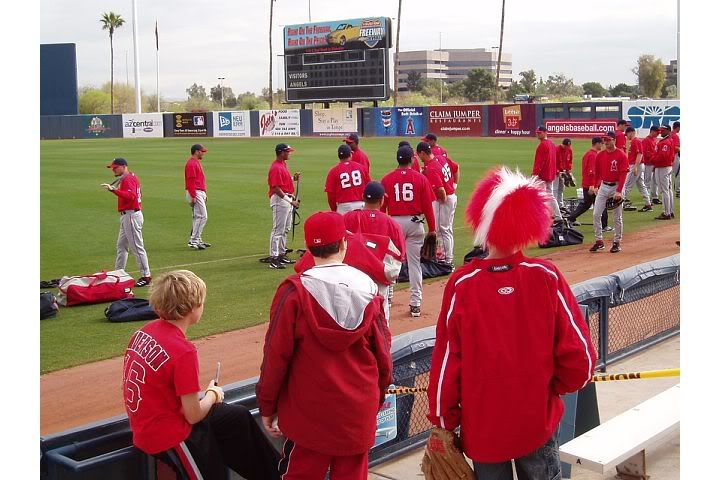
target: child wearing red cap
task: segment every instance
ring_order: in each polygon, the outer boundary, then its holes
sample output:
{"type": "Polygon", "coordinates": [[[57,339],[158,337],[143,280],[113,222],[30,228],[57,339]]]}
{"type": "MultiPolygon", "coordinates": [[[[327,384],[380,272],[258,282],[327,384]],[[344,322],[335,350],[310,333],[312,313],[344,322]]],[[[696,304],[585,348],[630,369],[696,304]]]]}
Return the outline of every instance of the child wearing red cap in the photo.
{"type": "Polygon", "coordinates": [[[329,468],[333,480],[366,480],[368,473],[368,450],[374,445],[377,413],[384,399],[384,393],[391,381],[392,362],[389,350],[391,339],[377,286],[369,276],[343,262],[347,246],[345,226],[341,215],[334,212],[318,212],[308,217],[304,226],[306,246],[314,258],[315,266],[301,274],[288,277],[278,288],[272,303],[269,324],[264,346],[264,356],[256,393],[264,427],[270,436],[276,437],[285,436],[279,471],[283,480],[322,479],[329,468]]]}
{"type": "Polygon", "coordinates": [[[561,475],[558,448],[558,427],[564,410],[560,395],[578,390],[589,382],[593,373],[596,356],[586,324],[569,286],[556,266],[547,260],[525,257],[522,250],[528,245],[546,239],[552,222],[551,197],[543,182],[502,168],[491,172],[476,188],[466,212],[466,219],[475,232],[475,243],[490,253],[485,259],[476,258],[454,272],[447,283],[437,326],[435,347],[432,355],[428,395],[430,412],[428,418],[436,426],[450,430],[460,427],[464,454],[473,459],[476,479],[512,480],[512,459],[519,478],[530,480],[559,480],[561,475]]]}

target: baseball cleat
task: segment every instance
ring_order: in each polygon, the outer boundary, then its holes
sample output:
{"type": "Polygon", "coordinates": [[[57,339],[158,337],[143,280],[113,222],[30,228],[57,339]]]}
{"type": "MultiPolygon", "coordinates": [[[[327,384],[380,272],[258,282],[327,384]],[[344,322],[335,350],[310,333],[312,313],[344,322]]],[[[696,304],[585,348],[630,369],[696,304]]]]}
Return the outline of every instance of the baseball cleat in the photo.
{"type": "Polygon", "coordinates": [[[655,217],[655,220],[671,220],[673,217],[664,213],[661,213],[659,216],[655,217]]]}
{"type": "Polygon", "coordinates": [[[281,256],[277,257],[278,261],[283,264],[294,264],[295,262],[296,261],[292,260],[285,255],[279,255],[281,256]]]}
{"type": "Polygon", "coordinates": [[[269,263],[269,267],[275,269],[284,269],[286,268],[284,264],[283,264],[279,261],[278,257],[274,257],[267,263],[269,263]]]}
{"type": "Polygon", "coordinates": [[[610,232],[614,231],[614,227],[610,226],[605,226],[607,227],[603,227],[602,230],[604,232],[610,232]]]}
{"type": "Polygon", "coordinates": [[[189,243],[188,242],[188,246],[192,249],[197,250],[202,250],[206,248],[203,244],[189,243]]]}
{"type": "Polygon", "coordinates": [[[421,313],[421,309],[420,306],[410,306],[410,313],[412,317],[420,317],[421,313]]]}
{"type": "Polygon", "coordinates": [[[200,244],[204,246],[206,248],[211,247],[212,245],[212,244],[205,242],[200,242],[200,244]]]}
{"type": "Polygon", "coordinates": [[[619,242],[613,242],[612,246],[610,250],[610,253],[617,253],[621,251],[620,244],[619,242]]]}
{"type": "Polygon", "coordinates": [[[604,250],[605,246],[604,247],[604,242],[600,240],[599,240],[595,242],[595,244],[588,250],[591,252],[596,252],[600,250],[604,250]]]}
{"type": "Polygon", "coordinates": [[[140,277],[136,282],[134,286],[137,288],[145,287],[151,283],[151,277],[140,277]]]}
{"type": "Polygon", "coordinates": [[[652,211],[652,205],[646,205],[639,209],[639,212],[645,212],[652,211]]]}
{"type": "Polygon", "coordinates": [[[652,200],[652,204],[657,205],[662,205],[662,201],[657,198],[653,198],[652,200]]]}

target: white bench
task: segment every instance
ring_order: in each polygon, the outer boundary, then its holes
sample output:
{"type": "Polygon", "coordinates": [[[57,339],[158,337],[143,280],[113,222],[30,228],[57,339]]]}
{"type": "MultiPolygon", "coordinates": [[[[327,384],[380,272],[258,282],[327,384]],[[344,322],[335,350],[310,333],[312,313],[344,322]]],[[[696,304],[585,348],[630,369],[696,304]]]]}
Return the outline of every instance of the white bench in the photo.
{"type": "Polygon", "coordinates": [[[645,480],[650,477],[646,474],[645,461],[645,449],[649,446],[663,442],[674,435],[679,430],[680,416],[680,385],[678,384],[559,447],[561,460],[571,465],[577,465],[602,474],[608,473],[612,468],[616,467],[617,475],[620,479],[645,480]]]}

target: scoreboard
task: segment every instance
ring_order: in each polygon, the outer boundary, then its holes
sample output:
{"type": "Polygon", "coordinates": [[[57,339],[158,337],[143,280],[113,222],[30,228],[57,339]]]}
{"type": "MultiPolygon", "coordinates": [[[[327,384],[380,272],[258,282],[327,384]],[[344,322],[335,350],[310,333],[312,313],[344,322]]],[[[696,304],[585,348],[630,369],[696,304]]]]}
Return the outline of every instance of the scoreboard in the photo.
{"type": "Polygon", "coordinates": [[[391,21],[387,16],[293,25],[284,27],[284,44],[286,101],[290,103],[373,100],[385,100],[389,98],[389,50],[391,46],[391,21]]]}

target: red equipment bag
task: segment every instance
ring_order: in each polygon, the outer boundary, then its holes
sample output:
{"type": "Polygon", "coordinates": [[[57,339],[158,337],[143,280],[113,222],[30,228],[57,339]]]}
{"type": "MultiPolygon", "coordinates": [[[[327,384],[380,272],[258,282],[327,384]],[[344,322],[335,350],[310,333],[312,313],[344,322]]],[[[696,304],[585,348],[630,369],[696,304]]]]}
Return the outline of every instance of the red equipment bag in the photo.
{"type": "Polygon", "coordinates": [[[135,296],[132,291],[135,280],[122,269],[108,272],[103,271],[90,275],[83,276],[63,277],[60,281],[57,299],[58,303],[63,306],[109,302],[135,296]]]}

